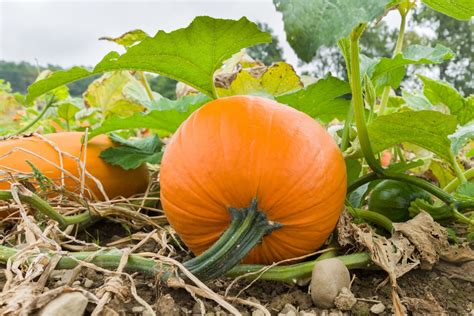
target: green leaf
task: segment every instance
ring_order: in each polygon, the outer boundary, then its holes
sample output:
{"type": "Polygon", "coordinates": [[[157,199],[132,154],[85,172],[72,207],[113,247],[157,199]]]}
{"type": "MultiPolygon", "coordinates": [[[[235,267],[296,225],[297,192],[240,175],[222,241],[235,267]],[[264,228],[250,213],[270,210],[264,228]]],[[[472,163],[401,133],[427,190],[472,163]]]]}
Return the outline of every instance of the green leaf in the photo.
{"type": "Polygon", "coordinates": [[[424,95],[417,93],[412,94],[406,91],[407,90],[402,90],[402,95],[403,99],[409,107],[415,110],[426,110],[432,108],[432,105],[429,101],[424,95]]]}
{"type": "Polygon", "coordinates": [[[139,29],[129,31],[125,33],[118,37],[113,38],[111,37],[102,37],[98,39],[101,40],[105,40],[109,41],[114,42],[119,45],[126,47],[126,48],[131,46],[143,40],[149,36],[147,33],[139,29]]]}
{"type": "Polygon", "coordinates": [[[31,103],[35,99],[41,95],[56,88],[74,81],[94,75],[94,73],[83,68],[79,67],[74,67],[66,71],[56,71],[46,78],[37,81],[28,87],[28,94],[26,100],[27,103],[31,103]]]}
{"type": "Polygon", "coordinates": [[[98,107],[105,116],[116,115],[123,117],[132,115],[133,113],[143,111],[145,102],[149,101],[149,97],[143,85],[132,75],[127,71],[118,71],[105,74],[91,83],[84,94],[84,103],[89,107],[98,107]]]}
{"type": "Polygon", "coordinates": [[[464,20],[469,21],[474,14],[474,2],[471,0],[422,0],[422,2],[432,9],[439,12],[459,20],[464,20]]]}
{"type": "Polygon", "coordinates": [[[335,118],[342,120],[345,118],[350,104],[350,100],[339,98],[344,95],[350,93],[350,87],[348,83],[344,81],[331,76],[320,80],[315,83],[310,85],[305,88],[293,93],[282,95],[275,98],[278,102],[286,104],[307,114],[312,117],[320,120],[325,123],[332,121],[335,118]]]}
{"type": "Polygon", "coordinates": [[[90,139],[98,135],[114,131],[138,128],[147,128],[159,130],[164,134],[170,134],[176,131],[181,124],[185,120],[197,109],[210,100],[207,96],[200,94],[198,95],[186,96],[176,100],[170,100],[163,98],[154,102],[150,100],[150,105],[151,111],[147,113],[136,113],[130,117],[122,118],[114,116],[107,119],[97,128],[92,130],[89,134],[90,139]]]}
{"type": "Polygon", "coordinates": [[[474,139],[474,124],[469,124],[459,128],[456,132],[448,136],[451,141],[451,150],[455,156],[456,155],[457,155],[462,148],[470,141],[474,139]]]}
{"type": "Polygon", "coordinates": [[[362,170],[362,166],[358,159],[345,159],[347,176],[347,184],[348,186],[359,177],[360,173],[362,170]]]}
{"type": "Polygon", "coordinates": [[[214,98],[214,86],[213,77],[214,73],[222,64],[226,60],[243,48],[254,45],[271,41],[271,34],[260,31],[256,25],[245,18],[238,20],[232,20],[216,19],[203,16],[195,18],[188,27],[168,33],[160,31],[153,37],[149,37],[131,47],[122,55],[116,52],[110,52],[96,66],[92,72],[79,67],[75,67],[67,71],[60,71],[55,73],[49,78],[36,82],[28,88],[28,101],[32,101],[37,97],[57,87],[92,75],[115,70],[137,70],[157,73],[185,83],[214,98]]]}
{"type": "Polygon", "coordinates": [[[440,186],[441,187],[445,187],[455,176],[451,173],[450,169],[447,165],[443,164],[442,163],[435,160],[432,160],[430,164],[429,168],[438,181],[440,186]]]}
{"type": "Polygon", "coordinates": [[[238,72],[234,80],[230,83],[224,83],[229,87],[223,88],[217,88],[217,94],[221,97],[235,95],[264,95],[277,96],[299,89],[303,86],[299,77],[296,73],[292,66],[284,62],[278,62],[267,68],[262,68],[261,66],[254,68],[244,68],[238,72]]]}
{"type": "Polygon", "coordinates": [[[110,164],[121,167],[126,170],[139,168],[144,163],[158,164],[161,161],[162,155],[161,149],[163,144],[157,135],[131,140],[127,140],[111,133],[110,137],[113,142],[120,146],[115,147],[111,147],[101,152],[100,157],[110,164]]]}
{"type": "Polygon", "coordinates": [[[204,16],[196,18],[187,28],[177,30],[170,33],[160,31],[153,37],[147,38],[138,44],[129,48],[125,54],[113,56],[109,54],[109,58],[103,60],[96,66],[95,71],[107,71],[113,69],[133,69],[156,73],[181,81],[195,88],[208,96],[214,97],[214,72],[221,67],[223,62],[243,48],[254,45],[271,41],[271,35],[259,30],[257,26],[244,17],[237,21],[233,20],[216,19],[204,16]]]}
{"type": "Polygon", "coordinates": [[[434,47],[435,48],[419,45],[412,45],[404,49],[402,53],[398,54],[393,58],[381,58],[379,62],[368,70],[369,74],[375,85],[379,90],[383,87],[387,85],[397,88],[405,75],[405,66],[411,64],[415,65],[426,64],[438,64],[455,56],[451,49],[439,44],[434,47]]]}
{"type": "Polygon", "coordinates": [[[474,119],[474,96],[471,96],[465,99],[454,87],[443,81],[437,81],[421,75],[417,75],[422,81],[424,85],[423,93],[433,105],[442,104],[449,108],[451,114],[456,116],[460,124],[464,125],[474,119]]]}
{"type": "Polygon", "coordinates": [[[406,103],[404,99],[402,97],[398,96],[390,96],[388,100],[388,102],[387,106],[393,108],[398,108],[405,104],[406,103]]]}
{"type": "Polygon", "coordinates": [[[306,0],[273,0],[277,10],[283,14],[284,27],[287,35],[287,40],[295,51],[299,58],[306,62],[311,61],[319,47],[324,46],[332,46],[336,44],[338,40],[349,35],[352,29],[360,23],[371,21],[380,16],[384,13],[385,5],[390,1],[386,0],[314,0],[310,1],[306,0]]]}
{"type": "Polygon", "coordinates": [[[451,161],[451,154],[450,149],[451,143],[447,136],[454,132],[456,128],[457,122],[456,118],[436,111],[425,110],[423,111],[410,111],[394,113],[377,117],[368,127],[369,136],[374,152],[378,152],[404,142],[415,144],[428,150],[436,154],[447,161],[451,161]]]}
{"type": "Polygon", "coordinates": [[[456,195],[459,197],[464,198],[473,198],[474,196],[474,182],[465,182],[463,183],[457,187],[456,191],[456,195]]]}
{"type": "Polygon", "coordinates": [[[62,118],[67,121],[70,121],[74,119],[77,112],[79,112],[80,108],[75,105],[71,102],[66,102],[62,103],[58,106],[57,113],[60,118],[62,118]]]}

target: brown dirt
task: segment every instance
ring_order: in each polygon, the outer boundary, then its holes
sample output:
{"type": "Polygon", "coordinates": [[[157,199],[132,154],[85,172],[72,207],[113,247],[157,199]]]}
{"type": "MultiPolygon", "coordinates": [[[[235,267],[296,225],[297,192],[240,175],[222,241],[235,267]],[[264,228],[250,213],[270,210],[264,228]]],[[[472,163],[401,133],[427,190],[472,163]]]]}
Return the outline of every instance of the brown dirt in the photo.
{"type": "MultiPolygon", "coordinates": [[[[432,294],[436,301],[451,315],[465,315],[473,312],[474,306],[474,284],[470,282],[448,278],[435,270],[428,271],[414,270],[399,279],[399,293],[401,298],[414,298],[425,299],[427,295],[432,294]]],[[[307,292],[308,287],[267,281],[257,281],[250,288],[246,289],[240,294],[241,298],[257,302],[266,307],[271,313],[276,315],[282,311],[287,304],[291,304],[300,312],[311,312],[318,315],[331,312],[341,313],[337,310],[325,311],[314,307],[310,296],[307,292]]],[[[149,303],[159,315],[175,315],[196,314],[200,313],[199,305],[191,295],[183,289],[173,289],[147,276],[136,274],[134,277],[139,296],[149,303]]],[[[352,270],[351,274],[354,278],[351,290],[359,300],[349,314],[356,315],[370,315],[370,307],[378,302],[382,302],[386,308],[382,315],[391,315],[390,285],[385,282],[387,275],[382,271],[372,271],[352,270]]],[[[104,223],[88,229],[88,237],[93,236],[102,243],[106,243],[124,236],[124,229],[120,225],[109,223],[104,223]],[[106,225],[107,229],[102,228],[106,225]]],[[[92,292],[104,284],[104,274],[84,268],[72,286],[85,288],[92,292]]],[[[142,315],[143,308],[134,300],[129,298],[126,302],[115,299],[109,307],[122,315],[142,315]]],[[[209,283],[208,286],[222,296],[233,279],[222,278],[209,283]]],[[[226,314],[224,310],[214,302],[203,299],[207,315],[221,315],[226,314]]],[[[229,293],[230,297],[236,295],[250,282],[242,279],[234,285],[229,293]]],[[[48,284],[50,288],[60,285],[61,277],[67,271],[57,271],[48,284]]],[[[233,304],[244,314],[249,315],[256,310],[244,305],[233,304]]],[[[151,251],[156,250],[160,247],[150,240],[141,250],[151,251]]],[[[91,312],[94,308],[95,304],[89,304],[87,311],[91,312]]],[[[182,253],[183,259],[190,255],[182,253]]]]}
{"type": "MultiPolygon", "coordinates": [[[[474,306],[474,283],[448,278],[436,270],[427,271],[415,270],[398,279],[399,293],[402,300],[409,298],[425,299],[431,294],[439,305],[451,315],[466,315],[473,312],[474,306]]],[[[283,311],[283,315],[293,315],[292,310],[287,308],[289,303],[299,312],[305,312],[320,315],[339,315],[344,314],[337,310],[322,310],[315,307],[311,301],[311,297],[307,292],[309,286],[303,286],[265,281],[258,281],[252,284],[248,289],[244,289],[250,282],[246,280],[240,280],[230,290],[229,295],[234,296],[243,290],[238,297],[264,305],[272,314],[277,315],[283,311]]],[[[138,295],[152,306],[158,315],[173,315],[200,314],[200,306],[193,297],[185,289],[173,289],[145,275],[133,274],[138,295]]],[[[358,301],[348,314],[357,315],[371,315],[370,310],[371,306],[380,302],[385,305],[385,312],[380,315],[391,315],[391,287],[386,281],[387,275],[382,271],[351,271],[351,275],[354,279],[351,289],[358,301]]],[[[94,241],[103,245],[128,235],[125,228],[121,225],[103,221],[90,228],[78,238],[89,242],[94,241]]],[[[106,280],[103,273],[85,267],[71,285],[96,294],[106,280]]],[[[110,310],[114,311],[121,315],[143,315],[144,308],[128,293],[121,300],[119,295],[108,305],[110,315],[114,315],[110,310]]],[[[70,272],[65,270],[53,272],[46,286],[50,289],[64,285],[64,281],[70,272]]],[[[208,283],[209,287],[218,294],[223,295],[233,279],[222,278],[208,283]]],[[[206,312],[208,316],[228,314],[216,303],[210,300],[202,299],[206,312]]],[[[255,312],[255,308],[233,303],[243,315],[264,315],[255,312]]],[[[140,251],[155,252],[161,249],[159,245],[151,240],[140,248],[140,251]]],[[[191,256],[184,252],[172,256],[182,262],[191,256]]],[[[90,314],[97,305],[89,303],[86,311],[90,314]]],[[[4,273],[0,273],[0,286],[4,286],[5,278],[4,273]]],[[[124,291],[130,290],[128,283],[124,282],[124,291]]],[[[130,246],[129,243],[121,246],[130,246]]],[[[414,312],[409,309],[409,313],[414,312]]]]}

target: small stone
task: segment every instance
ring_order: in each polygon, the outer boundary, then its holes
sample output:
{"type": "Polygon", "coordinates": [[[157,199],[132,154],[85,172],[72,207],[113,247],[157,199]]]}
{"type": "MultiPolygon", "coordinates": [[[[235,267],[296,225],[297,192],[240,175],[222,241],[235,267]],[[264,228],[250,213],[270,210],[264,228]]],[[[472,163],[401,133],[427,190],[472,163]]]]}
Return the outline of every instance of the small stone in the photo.
{"type": "Polygon", "coordinates": [[[176,304],[174,300],[171,296],[170,294],[166,294],[158,299],[155,306],[156,306],[156,311],[157,311],[162,315],[174,315],[178,313],[179,313],[179,308],[176,304]]]}
{"type": "Polygon", "coordinates": [[[376,314],[380,314],[384,312],[385,310],[385,305],[382,303],[378,303],[371,306],[370,311],[371,313],[376,314]]]}
{"type": "Polygon", "coordinates": [[[72,316],[81,316],[83,315],[88,303],[88,299],[82,293],[78,292],[71,292],[67,293],[63,293],[51,301],[44,307],[39,311],[39,316],[61,316],[65,315],[72,316]]]}
{"type": "Polygon", "coordinates": [[[93,285],[95,283],[91,280],[87,278],[86,279],[85,277],[84,282],[83,284],[85,288],[91,288],[93,285]]]}
{"type": "Polygon", "coordinates": [[[283,316],[297,316],[297,309],[291,304],[287,303],[278,315],[283,316]]]}
{"type": "Polygon", "coordinates": [[[258,309],[257,309],[252,312],[252,316],[265,316],[265,314],[262,310],[258,309]]]}
{"type": "Polygon", "coordinates": [[[72,285],[73,287],[77,287],[81,285],[81,281],[77,280],[73,282],[72,285]]]}
{"type": "Polygon", "coordinates": [[[135,306],[132,308],[132,312],[135,313],[143,313],[145,310],[146,309],[142,306],[135,306]]]}
{"type": "Polygon", "coordinates": [[[312,279],[310,287],[311,289],[311,298],[316,306],[324,308],[330,308],[334,306],[334,301],[340,292],[342,288],[350,288],[350,274],[343,262],[336,258],[332,258],[319,261],[314,265],[312,273],[312,279]]]}
{"type": "Polygon", "coordinates": [[[357,300],[354,295],[350,290],[345,287],[343,287],[340,292],[338,296],[334,299],[335,306],[339,309],[343,311],[347,311],[351,310],[353,306],[357,303],[357,300]]]}

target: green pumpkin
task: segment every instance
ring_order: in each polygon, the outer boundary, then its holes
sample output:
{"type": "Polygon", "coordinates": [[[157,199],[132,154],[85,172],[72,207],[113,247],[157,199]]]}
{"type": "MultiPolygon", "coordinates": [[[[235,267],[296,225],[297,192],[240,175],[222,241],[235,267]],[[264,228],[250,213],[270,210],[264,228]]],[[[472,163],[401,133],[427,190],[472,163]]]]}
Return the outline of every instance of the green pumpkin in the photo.
{"type": "Polygon", "coordinates": [[[432,202],[431,195],[427,192],[415,186],[402,182],[394,180],[383,180],[375,186],[369,198],[368,204],[369,210],[379,213],[389,218],[394,222],[402,222],[407,220],[410,218],[409,214],[409,210],[410,203],[416,199],[421,198],[431,203],[432,202]]]}

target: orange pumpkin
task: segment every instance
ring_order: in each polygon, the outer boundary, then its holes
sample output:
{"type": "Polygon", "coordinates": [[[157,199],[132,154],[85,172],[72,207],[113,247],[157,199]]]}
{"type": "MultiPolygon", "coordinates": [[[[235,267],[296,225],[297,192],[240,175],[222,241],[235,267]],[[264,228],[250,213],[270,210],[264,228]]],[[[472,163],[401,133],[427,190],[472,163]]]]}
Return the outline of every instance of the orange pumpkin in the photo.
{"type": "Polygon", "coordinates": [[[200,254],[212,245],[229,225],[231,218],[228,207],[244,208],[248,206],[254,197],[258,200],[258,209],[264,212],[269,220],[280,223],[282,227],[265,236],[261,242],[251,250],[244,262],[266,264],[311,253],[323,244],[334,228],[343,208],[346,191],[346,175],[345,164],[339,148],[322,126],[309,116],[292,108],[264,98],[249,96],[234,96],[215,100],[205,105],[195,112],[183,123],[167,145],[160,169],[161,200],[167,219],[187,246],[196,254],[200,254]]]}
{"type": "Polygon", "coordinates": [[[44,175],[52,180],[57,184],[61,186],[60,155],[55,146],[62,152],[63,167],[68,173],[64,172],[64,181],[66,190],[79,193],[81,188],[80,182],[82,171],[78,159],[70,158],[67,154],[80,159],[85,165],[87,171],[91,176],[85,176],[85,192],[93,195],[99,199],[105,199],[96,181],[91,177],[96,178],[102,185],[109,198],[120,196],[127,197],[138,193],[145,192],[149,181],[148,172],[145,165],[133,170],[126,171],[119,167],[113,166],[107,163],[99,156],[102,151],[114,145],[107,136],[101,135],[91,140],[87,145],[87,151],[85,156],[81,140],[84,134],[79,132],[65,132],[53,134],[43,135],[46,140],[36,136],[8,139],[0,142],[0,190],[6,190],[10,189],[12,179],[11,175],[17,173],[32,173],[32,168],[27,164],[26,159],[37,167],[44,175]]]}

